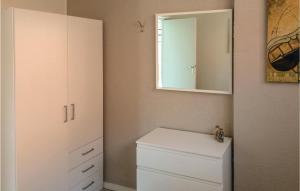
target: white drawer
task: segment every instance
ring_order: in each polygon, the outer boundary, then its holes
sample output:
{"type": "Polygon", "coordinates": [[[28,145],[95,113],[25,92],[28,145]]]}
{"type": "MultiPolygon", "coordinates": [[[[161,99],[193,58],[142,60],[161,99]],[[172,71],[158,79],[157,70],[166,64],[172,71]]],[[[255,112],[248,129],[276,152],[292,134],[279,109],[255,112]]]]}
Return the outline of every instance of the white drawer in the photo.
{"type": "Polygon", "coordinates": [[[223,183],[223,179],[222,160],[220,159],[212,158],[199,155],[192,154],[158,149],[149,147],[147,148],[138,146],[137,151],[137,165],[140,167],[144,167],[172,173],[189,177],[197,178],[197,179],[209,181],[217,183],[223,183]]]}
{"type": "Polygon", "coordinates": [[[103,191],[103,187],[99,187],[94,190],[92,191],[103,191]]]}
{"type": "Polygon", "coordinates": [[[103,172],[103,154],[101,154],[97,156],[84,163],[78,167],[77,167],[69,172],[69,187],[71,187],[75,185],[81,181],[85,178],[90,176],[97,172],[103,172]]]}
{"type": "Polygon", "coordinates": [[[72,191],[94,191],[99,188],[103,186],[103,178],[100,172],[98,172],[85,179],[71,189],[69,190],[72,191]]]}
{"type": "Polygon", "coordinates": [[[202,182],[194,180],[190,178],[187,178],[169,174],[146,170],[142,169],[138,169],[137,172],[137,191],[222,191],[223,188],[221,184],[215,184],[207,182],[202,182]]]}
{"type": "Polygon", "coordinates": [[[103,140],[102,138],[93,142],[78,149],[70,153],[69,158],[70,167],[69,168],[71,169],[92,158],[100,154],[101,153],[103,153],[103,140]]]}

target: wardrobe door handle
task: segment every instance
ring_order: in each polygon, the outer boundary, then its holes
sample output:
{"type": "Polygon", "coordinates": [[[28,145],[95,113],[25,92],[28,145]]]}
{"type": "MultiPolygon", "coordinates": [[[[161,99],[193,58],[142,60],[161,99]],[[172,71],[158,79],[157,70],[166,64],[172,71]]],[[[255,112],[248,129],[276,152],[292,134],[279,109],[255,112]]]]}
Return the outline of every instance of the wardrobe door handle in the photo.
{"type": "Polygon", "coordinates": [[[75,104],[71,104],[72,111],[72,115],[71,120],[75,120],[75,104]]]}
{"type": "Polygon", "coordinates": [[[88,151],[83,153],[82,152],[82,156],[84,156],[94,151],[96,149],[93,148],[88,151]]]}
{"type": "Polygon", "coordinates": [[[68,121],[68,106],[66,105],[64,105],[64,111],[65,115],[64,113],[65,116],[64,123],[67,123],[68,121]]]}
{"type": "Polygon", "coordinates": [[[86,169],[81,171],[82,173],[86,173],[87,172],[95,167],[95,165],[92,165],[86,169]]]}
{"type": "Polygon", "coordinates": [[[87,189],[95,183],[93,180],[91,183],[90,183],[86,186],[82,188],[82,190],[86,190],[87,189]]]}

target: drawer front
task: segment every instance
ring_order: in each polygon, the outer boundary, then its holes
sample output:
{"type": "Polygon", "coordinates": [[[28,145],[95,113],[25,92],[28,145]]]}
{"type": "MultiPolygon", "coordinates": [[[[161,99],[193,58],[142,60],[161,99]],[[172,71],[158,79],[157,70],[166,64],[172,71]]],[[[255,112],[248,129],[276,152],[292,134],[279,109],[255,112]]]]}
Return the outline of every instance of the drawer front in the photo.
{"type": "Polygon", "coordinates": [[[101,154],[97,156],[84,163],[78,167],[70,171],[69,176],[69,187],[71,187],[75,185],[87,177],[91,176],[92,175],[97,172],[103,172],[103,154],[101,154]]]}
{"type": "Polygon", "coordinates": [[[164,171],[180,175],[196,178],[201,180],[205,180],[217,183],[223,183],[222,160],[213,158],[204,157],[197,155],[178,152],[159,150],[137,147],[137,165],[143,167],[164,171]]]}
{"type": "Polygon", "coordinates": [[[174,176],[166,174],[158,173],[150,171],[139,169],[137,171],[137,191],[223,191],[223,189],[222,185],[215,184],[206,182],[200,182],[192,180],[193,179],[183,178],[178,176],[174,176]]]}
{"type": "Polygon", "coordinates": [[[103,153],[103,140],[102,138],[93,142],[78,149],[70,153],[69,157],[70,165],[70,169],[72,169],[75,167],[76,167],[82,163],[102,153],[103,153]]]}
{"type": "Polygon", "coordinates": [[[102,189],[103,185],[103,180],[102,171],[101,173],[100,171],[96,173],[89,177],[88,177],[72,188],[71,187],[70,191],[94,191],[101,187],[102,189]]]}
{"type": "Polygon", "coordinates": [[[92,191],[103,191],[103,187],[99,187],[94,190],[92,191]]]}

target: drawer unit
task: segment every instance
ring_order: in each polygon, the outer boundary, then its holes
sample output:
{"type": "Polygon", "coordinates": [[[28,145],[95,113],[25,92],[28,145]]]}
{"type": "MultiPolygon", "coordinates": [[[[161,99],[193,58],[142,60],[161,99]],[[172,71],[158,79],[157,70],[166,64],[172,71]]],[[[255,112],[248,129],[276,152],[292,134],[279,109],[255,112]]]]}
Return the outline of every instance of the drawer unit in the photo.
{"type": "Polygon", "coordinates": [[[82,163],[102,153],[103,153],[103,139],[101,138],[76,150],[70,153],[69,155],[69,159],[70,169],[72,169],[76,167],[82,163]]]}
{"type": "Polygon", "coordinates": [[[86,178],[82,181],[76,185],[72,188],[71,187],[70,191],[94,191],[100,187],[102,187],[103,183],[103,176],[101,172],[99,171],[94,174],[86,178]]]}
{"type": "Polygon", "coordinates": [[[164,191],[168,190],[177,191],[181,190],[194,191],[232,191],[231,180],[231,138],[225,138],[224,143],[220,143],[215,140],[213,135],[206,135],[198,133],[176,130],[162,128],[158,128],[143,137],[137,141],[137,191],[164,191]]]}
{"type": "Polygon", "coordinates": [[[195,179],[179,176],[174,175],[160,172],[157,172],[149,170],[137,169],[137,190],[140,191],[221,191],[223,190],[222,185],[201,181],[195,179]]]}
{"type": "Polygon", "coordinates": [[[99,171],[102,171],[103,167],[103,154],[101,154],[91,159],[77,167],[69,172],[69,187],[71,187],[75,185],[87,177],[90,176],[99,171]]]}

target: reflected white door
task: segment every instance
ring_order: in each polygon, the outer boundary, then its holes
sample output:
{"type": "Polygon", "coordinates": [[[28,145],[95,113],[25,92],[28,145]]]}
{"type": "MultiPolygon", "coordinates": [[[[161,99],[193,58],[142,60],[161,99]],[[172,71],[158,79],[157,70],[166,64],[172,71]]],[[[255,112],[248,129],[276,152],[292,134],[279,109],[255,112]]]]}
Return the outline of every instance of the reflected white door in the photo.
{"type": "Polygon", "coordinates": [[[183,19],[179,19],[163,20],[162,27],[162,63],[161,67],[162,87],[167,88],[172,88],[195,89],[196,87],[196,53],[197,45],[196,47],[197,35],[197,18],[185,18],[183,19]]]}

